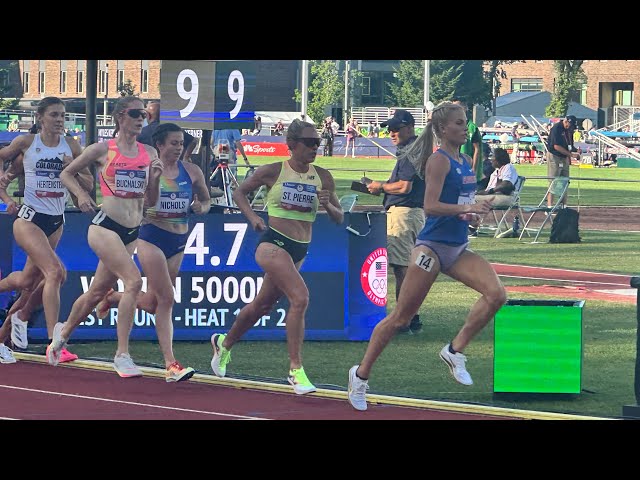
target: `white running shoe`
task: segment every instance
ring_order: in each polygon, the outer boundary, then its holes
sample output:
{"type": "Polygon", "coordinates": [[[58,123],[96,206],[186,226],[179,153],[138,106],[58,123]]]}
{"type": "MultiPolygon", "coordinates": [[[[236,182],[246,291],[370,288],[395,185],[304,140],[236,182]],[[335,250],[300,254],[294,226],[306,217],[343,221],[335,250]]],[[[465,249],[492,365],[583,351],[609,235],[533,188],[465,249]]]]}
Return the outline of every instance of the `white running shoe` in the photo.
{"type": "Polygon", "coordinates": [[[359,365],[355,365],[349,370],[348,393],[348,398],[350,403],[356,410],[363,411],[367,411],[366,392],[369,388],[368,384],[368,380],[361,380],[356,374],[359,365]]]}
{"type": "Polygon", "coordinates": [[[14,312],[11,317],[11,340],[16,348],[25,349],[28,347],[28,338],[27,333],[28,321],[22,321],[18,316],[18,312],[14,312]]]}
{"type": "Polygon", "coordinates": [[[16,363],[16,360],[17,361],[13,355],[13,351],[3,343],[0,343],[0,363],[5,364],[9,364],[16,363]]]}
{"type": "Polygon", "coordinates": [[[455,355],[450,353],[449,348],[450,344],[446,344],[440,352],[440,358],[448,365],[452,375],[456,381],[464,385],[472,385],[473,383],[472,379],[465,366],[467,360],[466,356],[459,352],[458,351],[455,355]]]}
{"type": "Polygon", "coordinates": [[[114,367],[116,371],[121,377],[125,378],[138,377],[143,376],[142,371],[136,366],[128,353],[122,353],[114,358],[114,367]]]}
{"type": "Polygon", "coordinates": [[[46,354],[47,360],[50,365],[56,366],[59,362],[62,349],[66,346],[67,341],[68,340],[62,337],[62,330],[65,323],[56,323],[55,327],[54,325],[52,340],[50,344],[46,350],[46,354]]]}

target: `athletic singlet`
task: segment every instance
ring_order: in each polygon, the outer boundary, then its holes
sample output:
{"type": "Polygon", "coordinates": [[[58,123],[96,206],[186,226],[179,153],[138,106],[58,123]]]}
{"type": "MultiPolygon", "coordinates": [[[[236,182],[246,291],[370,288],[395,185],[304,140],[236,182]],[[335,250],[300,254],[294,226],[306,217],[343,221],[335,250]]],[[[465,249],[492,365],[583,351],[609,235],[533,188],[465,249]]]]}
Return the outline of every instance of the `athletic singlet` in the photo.
{"type": "Polygon", "coordinates": [[[182,161],[177,162],[179,172],[177,177],[173,179],[166,178],[163,174],[160,178],[160,194],[157,202],[155,206],[146,210],[145,216],[149,219],[152,219],[173,224],[184,224],[188,223],[188,215],[192,198],[192,181],[182,161]]]}
{"type": "Polygon", "coordinates": [[[25,177],[24,202],[37,212],[49,215],[60,215],[64,213],[68,191],[59,178],[63,167],[64,155],[72,156],[72,152],[64,136],[60,136],[59,144],[53,148],[44,145],[39,134],[35,134],[32,144],[24,154],[23,162],[25,177]]]}
{"type": "MultiPolygon", "coordinates": [[[[475,193],[477,185],[475,174],[465,156],[461,155],[463,160],[462,165],[441,149],[436,150],[445,155],[450,160],[450,170],[445,178],[439,200],[442,203],[457,205],[475,203],[475,193]]],[[[468,242],[468,222],[459,219],[457,215],[441,216],[427,215],[425,226],[418,235],[418,240],[429,240],[451,245],[461,245],[468,242]]]]}
{"type": "Polygon", "coordinates": [[[149,156],[143,144],[137,142],[138,152],[137,156],[134,158],[127,157],[121,154],[116,144],[116,139],[109,139],[108,146],[107,161],[101,172],[100,179],[100,186],[103,197],[112,196],[123,198],[139,198],[144,196],[145,190],[147,185],[150,160],[149,156]]]}
{"type": "Polygon", "coordinates": [[[278,178],[273,186],[267,192],[267,207],[268,215],[272,217],[313,222],[315,219],[319,203],[317,195],[317,191],[322,188],[322,183],[314,166],[309,164],[309,171],[305,173],[299,173],[292,169],[288,161],[284,161],[278,178]]]}

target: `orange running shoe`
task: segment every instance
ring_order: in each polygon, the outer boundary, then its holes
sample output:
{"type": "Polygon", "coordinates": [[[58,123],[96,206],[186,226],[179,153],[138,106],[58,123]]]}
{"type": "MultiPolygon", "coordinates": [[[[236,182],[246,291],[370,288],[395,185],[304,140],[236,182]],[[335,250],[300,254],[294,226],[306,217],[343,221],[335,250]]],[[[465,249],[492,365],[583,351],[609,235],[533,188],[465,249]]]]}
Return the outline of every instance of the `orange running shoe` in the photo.
{"type": "Polygon", "coordinates": [[[189,379],[193,376],[195,372],[193,368],[189,367],[185,368],[180,365],[178,361],[176,361],[167,368],[165,375],[165,379],[167,383],[173,382],[177,382],[184,381],[189,379]]]}

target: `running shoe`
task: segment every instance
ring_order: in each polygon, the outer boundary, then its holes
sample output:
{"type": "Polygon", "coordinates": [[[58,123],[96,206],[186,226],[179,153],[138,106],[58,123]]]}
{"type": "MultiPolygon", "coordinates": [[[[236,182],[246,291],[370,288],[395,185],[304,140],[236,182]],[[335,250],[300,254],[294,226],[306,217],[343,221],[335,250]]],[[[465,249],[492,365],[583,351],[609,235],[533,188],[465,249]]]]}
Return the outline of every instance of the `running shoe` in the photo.
{"type": "Polygon", "coordinates": [[[13,355],[13,351],[3,343],[0,343],[0,363],[5,364],[9,364],[16,363],[16,360],[17,361],[13,355]]]}
{"type": "Polygon", "coordinates": [[[174,361],[167,369],[165,375],[165,379],[167,383],[185,381],[189,379],[194,375],[195,371],[193,368],[189,367],[185,368],[180,365],[178,361],[174,361]]]}
{"type": "Polygon", "coordinates": [[[46,354],[47,360],[49,364],[55,366],[59,363],[62,349],[65,348],[67,340],[62,337],[62,331],[64,324],[59,322],[54,327],[53,332],[53,336],[52,340],[50,344],[46,350],[46,354]]]}
{"type": "Polygon", "coordinates": [[[316,387],[310,382],[302,366],[298,369],[293,369],[289,371],[288,381],[294,388],[295,393],[300,395],[305,394],[311,393],[316,391],[316,387]]]}
{"type": "Polygon", "coordinates": [[[14,346],[20,349],[26,349],[28,346],[28,338],[27,333],[28,321],[22,321],[18,316],[18,312],[14,312],[11,317],[11,340],[14,346]]]}
{"type": "Polygon", "coordinates": [[[59,363],[71,362],[78,359],[78,355],[72,353],[65,348],[63,348],[60,353],[60,356],[59,363]]]}
{"type": "Polygon", "coordinates": [[[211,367],[215,375],[219,377],[224,377],[226,374],[226,365],[231,362],[231,351],[222,346],[222,344],[226,336],[225,334],[213,334],[211,337],[211,342],[214,353],[211,362],[211,367]]]}
{"type": "Polygon", "coordinates": [[[348,391],[348,398],[350,403],[356,410],[363,411],[367,411],[366,392],[369,388],[368,384],[368,380],[361,380],[356,374],[359,365],[355,365],[349,370],[348,391]]]}
{"type": "Polygon", "coordinates": [[[128,353],[122,353],[114,357],[114,367],[119,376],[123,378],[139,377],[143,375],[142,371],[136,366],[128,353]]]}
{"type": "Polygon", "coordinates": [[[440,357],[448,366],[452,375],[456,381],[464,385],[472,385],[473,383],[472,379],[465,366],[467,360],[466,356],[459,352],[455,354],[450,353],[449,348],[450,344],[446,344],[440,352],[440,357]]]}

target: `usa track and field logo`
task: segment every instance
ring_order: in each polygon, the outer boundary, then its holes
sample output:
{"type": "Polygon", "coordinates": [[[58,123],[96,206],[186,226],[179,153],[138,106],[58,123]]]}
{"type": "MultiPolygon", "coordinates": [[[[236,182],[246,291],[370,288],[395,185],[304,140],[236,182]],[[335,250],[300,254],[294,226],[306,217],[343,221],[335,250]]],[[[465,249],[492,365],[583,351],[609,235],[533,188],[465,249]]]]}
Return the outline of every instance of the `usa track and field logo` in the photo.
{"type": "Polygon", "coordinates": [[[385,306],[387,301],[387,252],[386,248],[378,248],[369,254],[362,266],[360,276],[362,289],[369,300],[377,306],[385,306]]]}

